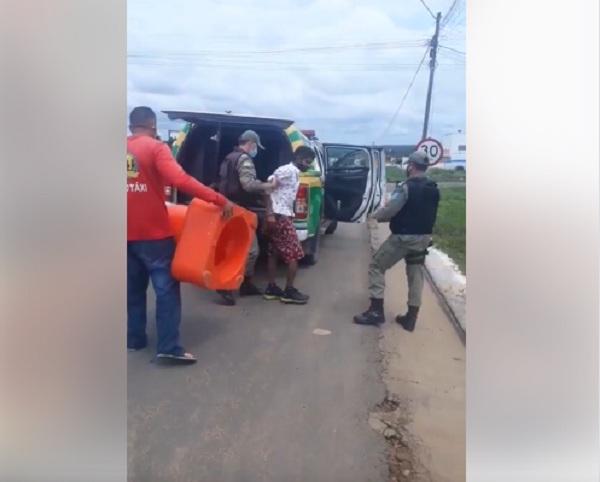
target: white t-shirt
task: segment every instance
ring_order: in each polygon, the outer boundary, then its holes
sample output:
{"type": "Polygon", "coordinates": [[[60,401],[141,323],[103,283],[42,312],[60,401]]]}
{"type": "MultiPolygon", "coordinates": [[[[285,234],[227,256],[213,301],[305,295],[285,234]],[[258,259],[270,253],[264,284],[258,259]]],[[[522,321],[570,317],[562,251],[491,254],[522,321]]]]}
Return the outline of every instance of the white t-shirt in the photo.
{"type": "Polygon", "coordinates": [[[294,216],[294,205],[300,181],[299,177],[300,171],[292,162],[276,169],[273,174],[269,179],[276,178],[278,182],[277,188],[270,195],[273,211],[276,214],[292,217],[294,216]]]}

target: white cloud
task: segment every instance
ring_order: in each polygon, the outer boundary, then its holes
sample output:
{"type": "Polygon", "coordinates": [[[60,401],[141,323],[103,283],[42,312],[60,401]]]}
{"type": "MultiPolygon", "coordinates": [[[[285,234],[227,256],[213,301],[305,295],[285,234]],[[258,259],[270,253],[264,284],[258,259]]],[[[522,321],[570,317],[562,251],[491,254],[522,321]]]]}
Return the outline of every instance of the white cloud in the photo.
{"type": "MultiPolygon", "coordinates": [[[[224,2],[209,0],[175,0],[167,2],[130,0],[128,4],[128,44],[129,54],[128,103],[130,107],[142,104],[161,110],[226,111],[278,116],[295,119],[301,127],[315,129],[322,140],[368,144],[376,140],[386,143],[408,143],[417,141],[422,128],[428,69],[424,66],[386,139],[379,138],[399,104],[425,50],[424,46],[388,49],[354,49],[290,52],[279,54],[249,54],[244,52],[309,47],[350,45],[379,42],[401,42],[427,39],[433,32],[434,22],[418,0],[374,0],[370,1],[338,0],[293,1],[289,0],[231,0],[224,2]],[[368,65],[389,70],[378,72],[368,65]]],[[[450,128],[464,128],[465,108],[464,68],[444,65],[456,61],[457,55],[443,55],[440,50],[439,67],[436,73],[431,134],[441,137],[450,128]]],[[[446,12],[452,0],[429,0],[430,8],[446,12]]],[[[464,40],[460,31],[452,35],[452,46],[464,51],[464,40]]],[[[165,130],[169,124],[162,119],[160,125],[165,130]]]]}

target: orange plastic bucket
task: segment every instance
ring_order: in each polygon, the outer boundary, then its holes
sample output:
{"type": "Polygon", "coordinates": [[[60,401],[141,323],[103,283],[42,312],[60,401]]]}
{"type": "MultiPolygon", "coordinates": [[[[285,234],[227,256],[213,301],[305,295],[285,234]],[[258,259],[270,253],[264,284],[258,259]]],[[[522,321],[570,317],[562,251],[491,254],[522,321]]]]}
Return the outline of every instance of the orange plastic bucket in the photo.
{"type": "Polygon", "coordinates": [[[172,265],[172,275],[180,281],[191,283],[210,290],[233,290],[238,288],[243,280],[246,261],[257,225],[257,219],[255,214],[238,206],[234,207],[234,214],[230,219],[224,220],[218,207],[195,198],[189,206],[167,205],[170,221],[177,244],[172,265]]]}
{"type": "Polygon", "coordinates": [[[169,203],[165,203],[167,206],[169,217],[170,226],[177,243],[179,241],[184,224],[185,218],[187,214],[187,206],[169,203]]]}

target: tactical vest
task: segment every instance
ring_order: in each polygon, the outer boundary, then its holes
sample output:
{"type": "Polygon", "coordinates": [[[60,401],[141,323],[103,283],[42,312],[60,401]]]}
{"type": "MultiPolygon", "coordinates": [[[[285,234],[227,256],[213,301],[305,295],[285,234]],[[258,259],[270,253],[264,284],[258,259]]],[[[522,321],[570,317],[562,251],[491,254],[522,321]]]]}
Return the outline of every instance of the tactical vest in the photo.
{"type": "Polygon", "coordinates": [[[418,235],[422,235],[431,234],[435,223],[440,196],[437,184],[426,177],[416,177],[407,179],[406,184],[408,188],[408,200],[401,210],[394,216],[390,222],[390,228],[393,234],[418,235]]]}
{"type": "Polygon", "coordinates": [[[241,156],[245,154],[243,151],[237,149],[227,155],[220,167],[218,191],[227,198],[238,205],[245,207],[258,207],[262,205],[260,195],[253,193],[249,193],[243,189],[240,181],[238,168],[241,156]]]}

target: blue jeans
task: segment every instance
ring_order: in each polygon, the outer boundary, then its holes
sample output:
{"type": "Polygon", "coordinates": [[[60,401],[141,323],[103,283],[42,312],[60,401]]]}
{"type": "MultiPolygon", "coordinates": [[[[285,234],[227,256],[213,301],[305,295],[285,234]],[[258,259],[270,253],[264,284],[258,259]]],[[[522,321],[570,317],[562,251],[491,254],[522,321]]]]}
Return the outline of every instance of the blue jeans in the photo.
{"type": "Polygon", "coordinates": [[[171,264],[175,248],[175,244],[172,238],[147,241],[128,241],[127,246],[127,301],[128,323],[127,344],[128,348],[138,349],[143,348],[147,345],[146,323],[146,295],[150,278],[156,295],[157,353],[180,355],[184,352],[179,340],[179,329],[181,318],[181,306],[180,283],[171,276],[171,264]]]}

